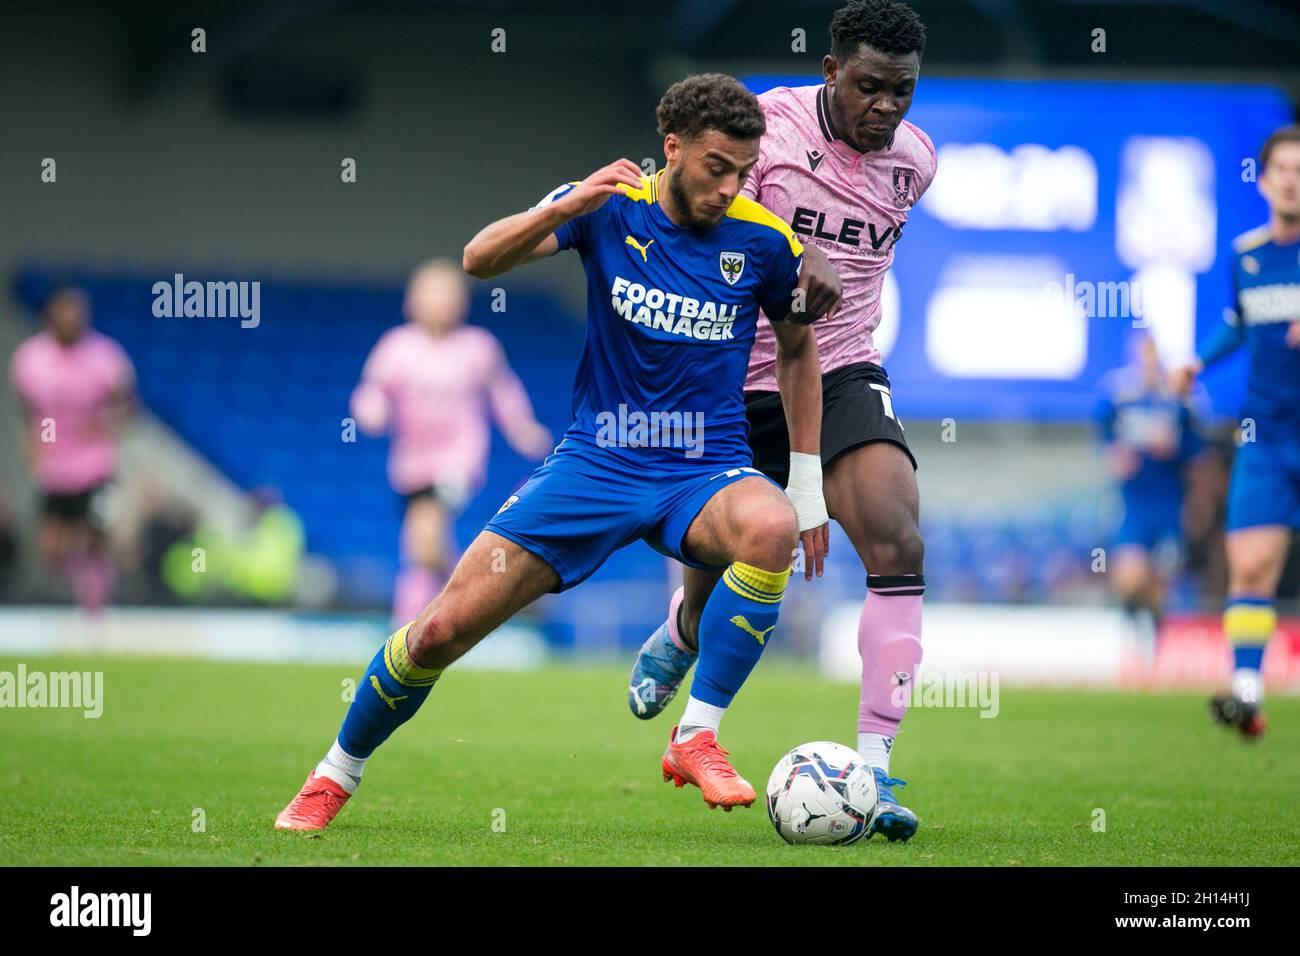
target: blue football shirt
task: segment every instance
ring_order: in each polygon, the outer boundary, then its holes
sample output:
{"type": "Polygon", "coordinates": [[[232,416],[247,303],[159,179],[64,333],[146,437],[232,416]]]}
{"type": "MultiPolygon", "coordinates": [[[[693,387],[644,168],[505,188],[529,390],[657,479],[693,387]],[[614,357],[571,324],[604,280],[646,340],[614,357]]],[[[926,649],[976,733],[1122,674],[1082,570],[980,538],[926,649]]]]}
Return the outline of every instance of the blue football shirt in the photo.
{"type": "MultiPolygon", "coordinates": [[[[755,201],[737,196],[718,225],[702,232],[681,227],[669,220],[658,200],[659,173],[655,178],[643,178],[640,189],[622,188],[598,209],[564,224],[556,233],[560,249],[574,249],[581,255],[588,284],[587,332],[574,386],[573,421],[565,437],[602,447],[627,460],[655,467],[670,467],[675,463],[733,465],[751,462],[742,389],[761,307],[783,311],[797,284],[803,249],[787,225],[755,201]],[[683,428],[693,432],[685,446],[677,439],[683,428]]],[[[553,190],[539,205],[554,201],[578,184],[570,183],[553,190]]]]}
{"type": "Polygon", "coordinates": [[[1300,349],[1290,347],[1286,341],[1289,323],[1300,320],[1300,241],[1280,245],[1273,240],[1266,225],[1239,237],[1234,244],[1233,275],[1236,303],[1228,318],[1236,333],[1236,344],[1245,344],[1249,353],[1249,375],[1243,414],[1276,427],[1265,429],[1270,439],[1284,436],[1291,441],[1300,440],[1300,349]]]}

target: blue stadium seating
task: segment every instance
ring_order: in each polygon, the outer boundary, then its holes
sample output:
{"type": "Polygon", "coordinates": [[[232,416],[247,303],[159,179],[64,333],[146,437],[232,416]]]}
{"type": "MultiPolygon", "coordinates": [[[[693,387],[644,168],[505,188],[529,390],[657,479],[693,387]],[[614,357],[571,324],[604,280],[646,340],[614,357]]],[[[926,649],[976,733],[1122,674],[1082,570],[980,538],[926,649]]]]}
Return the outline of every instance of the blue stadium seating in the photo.
{"type": "MultiPolygon", "coordinates": [[[[36,312],[56,277],[82,284],[92,297],[97,327],[120,342],[137,365],[143,403],[239,486],[276,485],[305,523],[309,550],[332,560],[339,573],[341,606],[382,607],[387,604],[397,563],[400,502],[386,482],[387,441],[359,436],[355,444],[341,441],[342,421],[366,356],[383,331],[400,321],[401,287],[323,282],[262,281],[260,326],[244,330],[234,318],[156,318],[152,311],[154,275],[106,275],[85,270],[36,266],[22,271],[16,285],[20,299],[36,312]]],[[[986,601],[1044,601],[1073,584],[1100,585],[1086,565],[1098,538],[1096,502],[1038,502],[1034,511],[1012,521],[1004,517],[924,522],[928,592],[932,598],[986,601]]],[[[475,296],[471,321],[487,326],[501,339],[509,359],[528,389],[540,418],[558,437],[569,424],[571,386],[583,335],[582,323],[549,294],[509,285],[508,311],[492,314],[487,290],[475,296]]],[[[547,634],[561,647],[582,642],[574,635],[581,601],[617,600],[609,636],[625,647],[637,643],[662,615],[666,561],[640,543],[617,554],[592,578],[592,587],[567,593],[546,604],[547,634]]],[[[528,475],[533,465],[518,456],[494,432],[487,483],[456,523],[456,537],[463,547],[528,475]]],[[[862,582],[851,548],[844,540],[832,556],[838,571],[825,582],[824,601],[859,598],[862,582]]],[[[185,273],[187,279],[217,278],[224,273],[185,273]]]]}

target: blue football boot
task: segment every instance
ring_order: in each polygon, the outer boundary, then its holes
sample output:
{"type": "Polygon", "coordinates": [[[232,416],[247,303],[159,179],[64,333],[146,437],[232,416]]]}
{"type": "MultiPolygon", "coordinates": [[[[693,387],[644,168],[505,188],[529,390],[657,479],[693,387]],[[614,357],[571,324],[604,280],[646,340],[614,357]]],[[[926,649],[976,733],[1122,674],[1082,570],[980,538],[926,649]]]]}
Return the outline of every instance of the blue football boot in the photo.
{"type": "Polygon", "coordinates": [[[868,839],[878,833],[884,835],[890,842],[909,840],[915,833],[919,824],[916,814],[908,808],[898,803],[892,788],[906,785],[906,781],[888,776],[881,768],[872,768],[878,791],[878,806],[869,826],[867,835],[868,839]]]}
{"type": "Polygon", "coordinates": [[[674,698],[681,684],[698,656],[697,652],[685,651],[678,647],[669,634],[668,625],[666,621],[642,645],[633,666],[630,679],[628,697],[629,706],[633,714],[640,719],[649,719],[659,714],[674,698]]]}

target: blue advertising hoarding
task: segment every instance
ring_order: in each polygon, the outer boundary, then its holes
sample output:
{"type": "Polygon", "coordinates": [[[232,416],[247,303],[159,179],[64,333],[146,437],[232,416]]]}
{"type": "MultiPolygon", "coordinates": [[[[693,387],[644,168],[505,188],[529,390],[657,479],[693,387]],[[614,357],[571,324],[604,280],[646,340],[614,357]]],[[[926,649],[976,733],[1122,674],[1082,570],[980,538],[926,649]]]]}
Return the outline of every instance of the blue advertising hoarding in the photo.
{"type": "MultiPolygon", "coordinates": [[[[1265,137],[1295,116],[1288,99],[1271,86],[921,78],[908,120],[930,135],[940,160],[936,180],[911,213],[882,296],[884,316],[877,337],[904,417],[1077,421],[1089,418],[1099,377],[1125,360],[1125,341],[1139,328],[1153,335],[1167,363],[1185,360],[1231,304],[1228,264],[1233,237],[1266,221],[1267,210],[1255,184],[1255,158],[1265,137]]],[[[1206,377],[1217,410],[1231,415],[1240,396],[1243,365],[1241,356],[1206,377]]],[[[754,91],[819,82],[818,77],[758,76],[745,80],[754,91]]]]}

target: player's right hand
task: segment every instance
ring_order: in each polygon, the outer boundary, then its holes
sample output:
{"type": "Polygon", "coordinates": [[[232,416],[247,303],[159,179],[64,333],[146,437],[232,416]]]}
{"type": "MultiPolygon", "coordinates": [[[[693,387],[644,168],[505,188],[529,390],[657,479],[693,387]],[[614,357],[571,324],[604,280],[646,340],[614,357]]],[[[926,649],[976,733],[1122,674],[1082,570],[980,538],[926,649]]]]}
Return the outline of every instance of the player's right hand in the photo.
{"type": "Polygon", "coordinates": [[[641,187],[642,175],[640,167],[625,157],[594,172],[572,189],[556,200],[553,205],[561,210],[568,219],[576,218],[600,208],[610,196],[620,191],[619,186],[624,185],[635,189],[641,187]]]}
{"type": "Polygon", "coordinates": [[[1179,397],[1186,397],[1190,392],[1192,386],[1201,370],[1201,362],[1194,362],[1173,370],[1169,374],[1169,385],[1172,391],[1179,397]]]}

